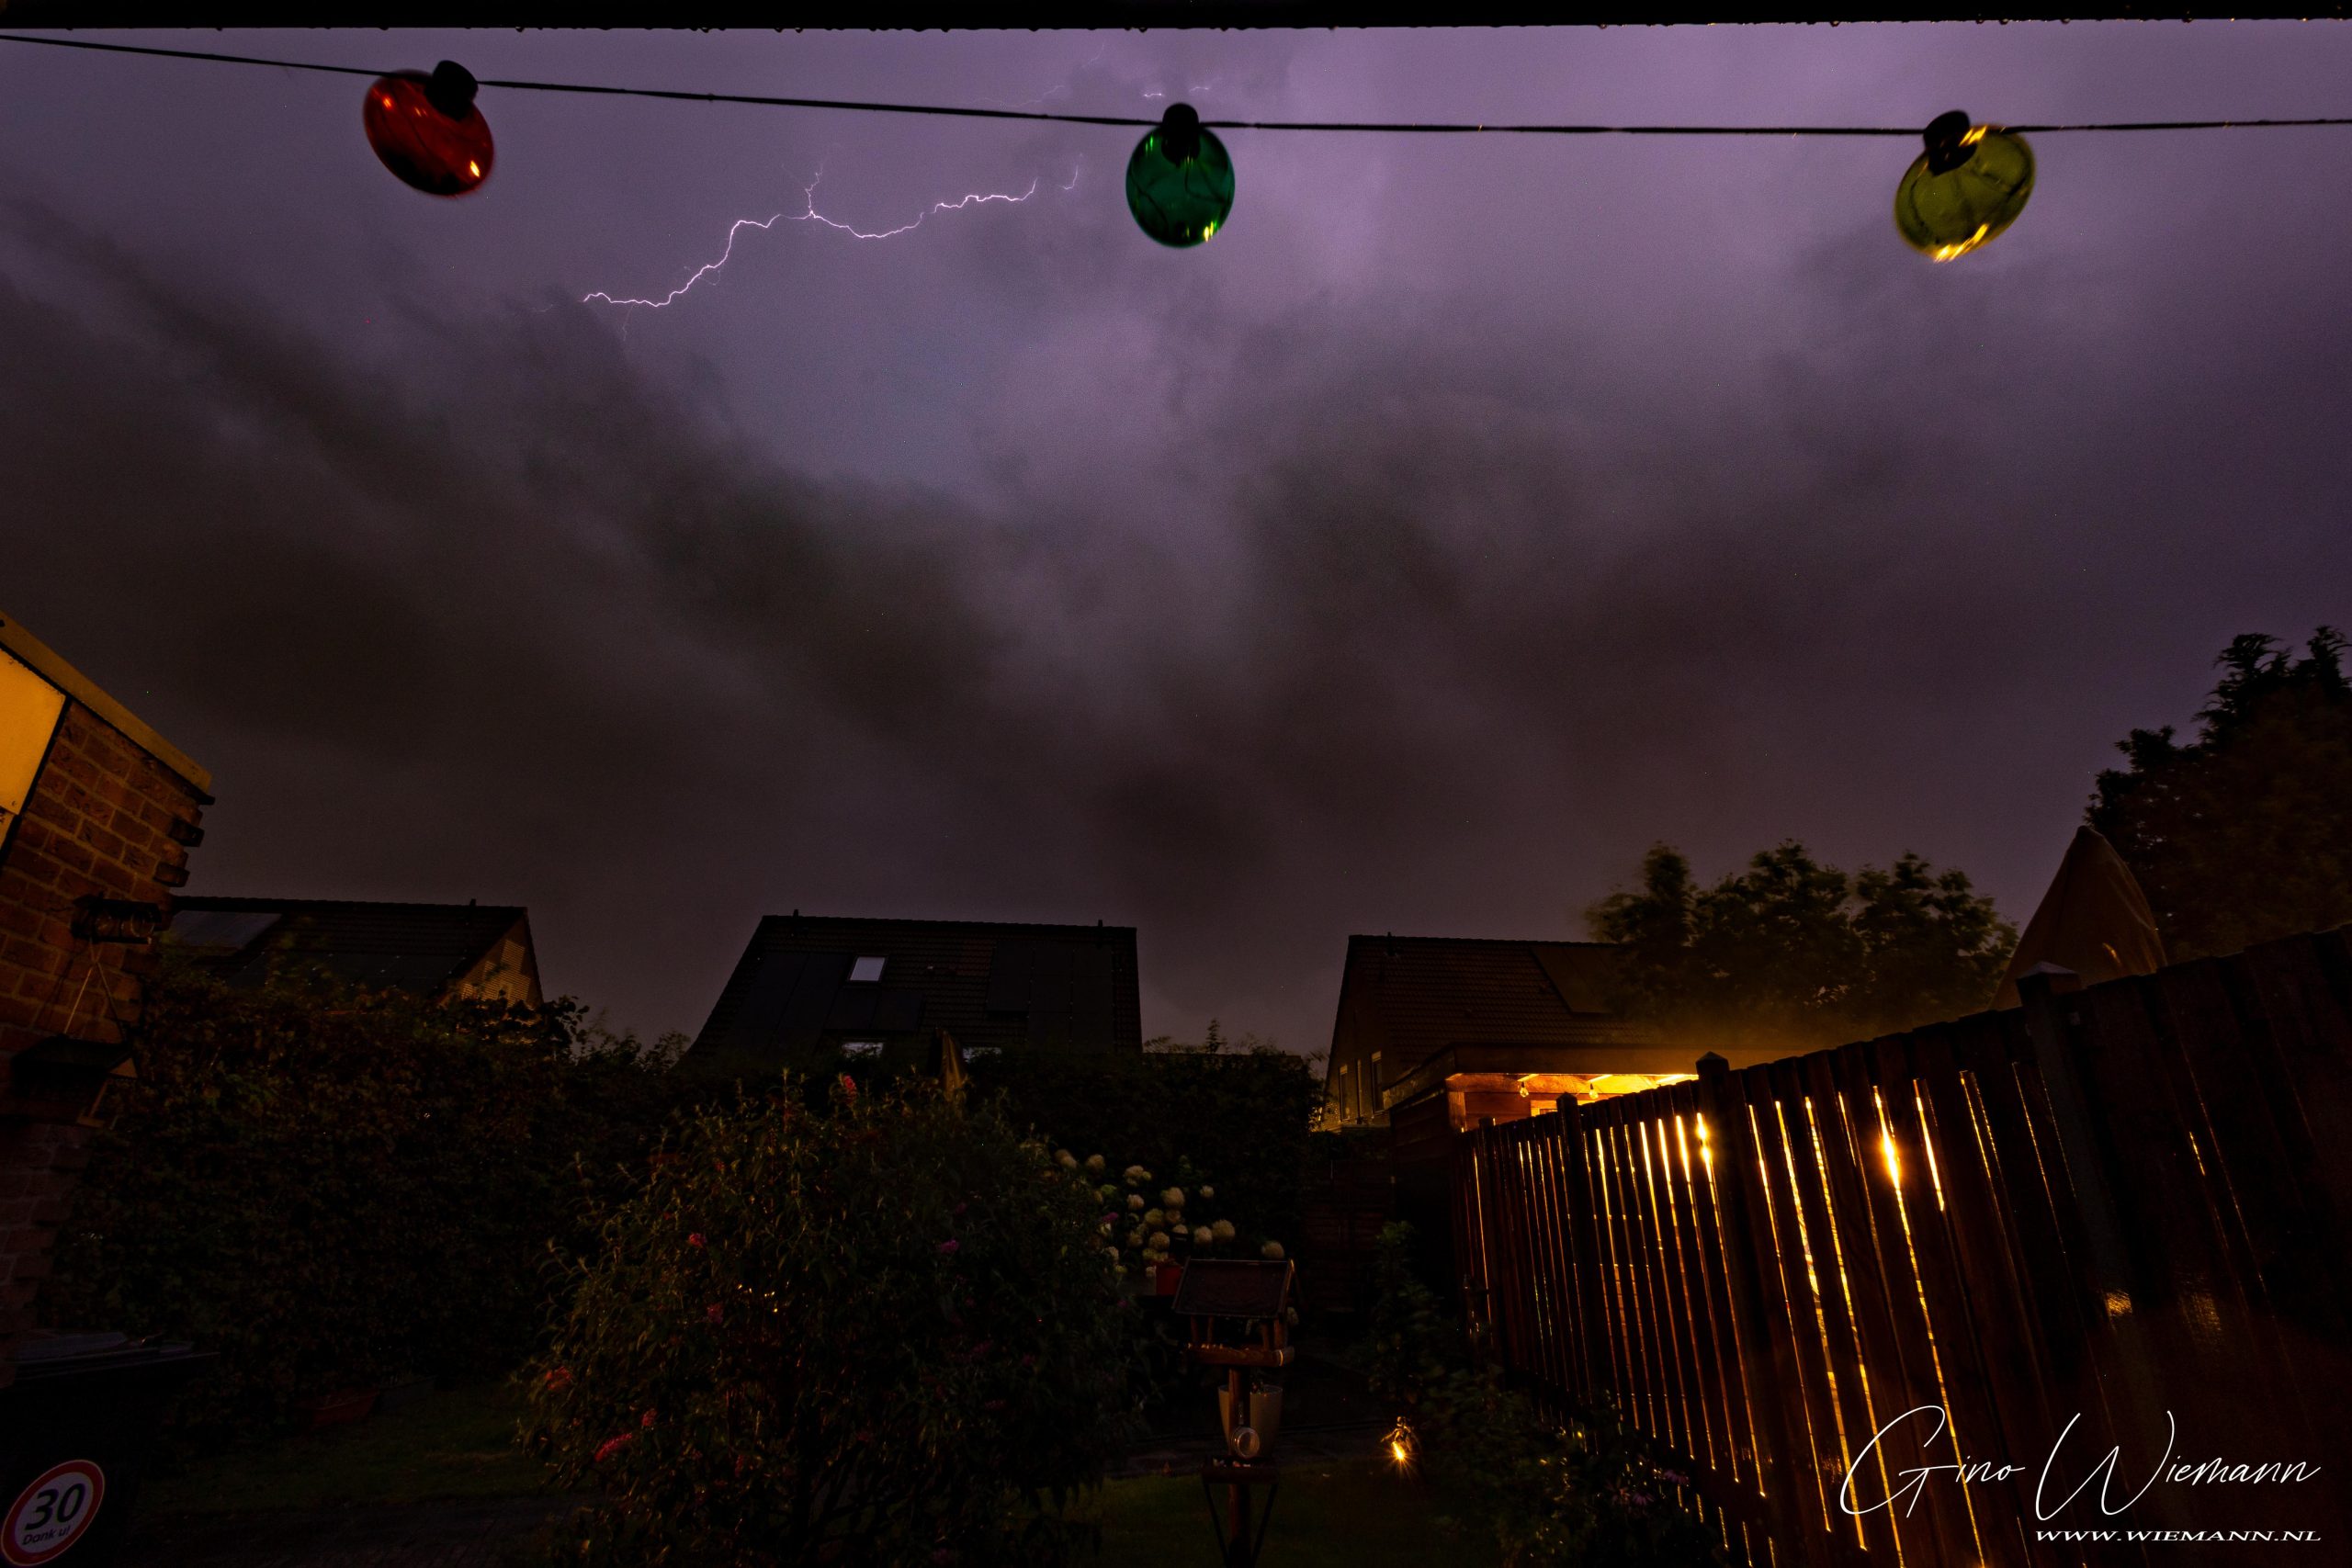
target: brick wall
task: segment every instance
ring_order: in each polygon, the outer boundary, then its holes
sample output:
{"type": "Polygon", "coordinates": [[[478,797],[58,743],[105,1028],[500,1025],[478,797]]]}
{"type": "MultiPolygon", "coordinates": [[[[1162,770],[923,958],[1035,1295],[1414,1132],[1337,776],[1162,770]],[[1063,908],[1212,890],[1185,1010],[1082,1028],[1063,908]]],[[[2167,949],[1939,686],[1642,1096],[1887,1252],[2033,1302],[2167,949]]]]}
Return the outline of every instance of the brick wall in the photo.
{"type": "Polygon", "coordinates": [[[50,1250],[86,1159],[91,1127],[71,1109],[21,1094],[11,1067],[17,1053],[58,1034],[100,1043],[117,1043],[137,1017],[142,982],[156,960],[153,943],[98,941],[75,920],[85,897],[155,905],[167,917],[170,890],[182,884],[209,780],[207,775],[14,624],[0,617],[0,649],[65,693],[67,702],[20,817],[0,854],[0,1387],[12,1380],[14,1341],[28,1328],[30,1300],[51,1267],[50,1250]]]}

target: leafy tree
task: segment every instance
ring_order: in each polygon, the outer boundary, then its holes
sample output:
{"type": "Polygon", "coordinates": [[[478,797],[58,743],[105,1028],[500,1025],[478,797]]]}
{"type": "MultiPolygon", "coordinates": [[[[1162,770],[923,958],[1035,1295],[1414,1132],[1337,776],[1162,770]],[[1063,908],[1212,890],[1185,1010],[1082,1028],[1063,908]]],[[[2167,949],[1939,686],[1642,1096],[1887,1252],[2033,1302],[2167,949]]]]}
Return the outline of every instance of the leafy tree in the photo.
{"type": "Polygon", "coordinates": [[[1753,856],[1746,869],[1706,886],[1695,881],[1688,859],[1668,845],[1655,846],[1644,859],[1639,891],[1620,892],[1592,906],[1586,916],[1593,936],[1630,950],[1622,1001],[1628,1010],[1694,1036],[1785,1042],[1792,1050],[1844,1043],[1965,1013],[1986,1006],[2014,945],[2016,932],[1958,870],[1939,871],[1907,852],[1887,869],[1865,867],[1855,876],[1818,863],[1793,840],[1753,856]]]}
{"type": "Polygon", "coordinates": [[[830,1108],[811,1112],[790,1085],[699,1111],[658,1159],[643,1190],[612,1211],[547,1353],[531,1370],[526,1443],[551,1461],[564,1484],[602,1490],[598,1517],[557,1543],[563,1561],[619,1563],[925,1565],[1066,1562],[1090,1531],[1070,1506],[1097,1482],[1122,1438],[1126,1331],[1091,1172],[1062,1168],[986,1103],[958,1105],[927,1084],[895,1092],[860,1091],[845,1077],[830,1108]]]}
{"type": "Polygon", "coordinates": [[[2268,635],[2240,635],[2217,659],[2222,673],[2202,710],[2195,740],[2177,742],[2173,727],[2134,730],[2118,745],[2129,765],[2100,773],[2087,818],[2129,864],[2149,901],[2169,956],[2179,959],[2233,952],[2271,938],[2352,923],[2352,688],[2342,668],[2345,634],[2323,626],[2307,642],[2303,658],[2293,658],[2268,635]]]}

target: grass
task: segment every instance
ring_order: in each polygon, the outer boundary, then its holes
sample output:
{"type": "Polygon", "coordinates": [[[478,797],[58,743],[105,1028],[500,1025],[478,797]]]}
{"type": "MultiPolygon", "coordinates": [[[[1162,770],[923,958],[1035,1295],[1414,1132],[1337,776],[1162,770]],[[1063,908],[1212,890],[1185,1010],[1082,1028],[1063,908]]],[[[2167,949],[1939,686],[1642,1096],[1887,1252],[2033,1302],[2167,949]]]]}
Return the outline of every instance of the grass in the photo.
{"type": "Polygon", "coordinates": [[[512,1438],[523,1407],[517,1393],[501,1382],[435,1393],[402,1408],[356,1424],[254,1449],[231,1450],[203,1459],[183,1474],[157,1478],[146,1485],[141,1509],[157,1514],[249,1514],[331,1507],[354,1504],[396,1504],[449,1498],[528,1495],[544,1488],[544,1469],[515,1448],[512,1438]]]}
{"type": "MultiPolygon", "coordinates": [[[[1399,1480],[1376,1457],[1287,1465],[1265,1540],[1262,1568],[1419,1568],[1441,1562],[1451,1568],[1482,1568],[1498,1561],[1489,1540],[1442,1530],[1433,1518],[1436,1506],[1426,1486],[1399,1480]]],[[[1219,1561],[1200,1480],[1193,1474],[1113,1481],[1103,1493],[1103,1562],[1125,1568],[1212,1568],[1219,1561]]]]}
{"type": "MultiPolygon", "coordinates": [[[[232,1516],[450,1499],[528,1495],[545,1490],[545,1472],[512,1444],[522,1404],[514,1390],[494,1383],[435,1393],[398,1411],[331,1431],[209,1456],[182,1474],[152,1481],[142,1500],[142,1513],[182,1517],[232,1516]]],[[[1440,1530],[1427,1487],[1399,1480],[1374,1457],[1334,1461],[1299,1461],[1286,1465],[1262,1560],[1264,1568],[1411,1568],[1440,1562],[1451,1568],[1486,1568],[1497,1560],[1488,1541],[1440,1530]]],[[[1218,1559],[1197,1473],[1112,1481],[1101,1495],[1103,1549],[1100,1563],[1122,1568],[1213,1568],[1218,1559]]]]}

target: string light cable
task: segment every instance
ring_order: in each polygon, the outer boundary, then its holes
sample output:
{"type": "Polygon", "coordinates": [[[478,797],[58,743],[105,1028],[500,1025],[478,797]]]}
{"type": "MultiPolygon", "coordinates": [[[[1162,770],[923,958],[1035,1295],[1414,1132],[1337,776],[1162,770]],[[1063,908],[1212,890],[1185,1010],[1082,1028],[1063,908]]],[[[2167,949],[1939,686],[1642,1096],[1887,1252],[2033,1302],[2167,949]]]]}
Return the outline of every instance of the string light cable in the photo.
{"type": "MultiPolygon", "coordinates": [[[[477,88],[820,110],[1144,129],[1128,170],[1129,206],[1147,232],[1170,245],[1196,244],[1216,233],[1232,204],[1233,169],[1216,131],[1557,136],[1922,138],[1917,126],[1724,125],[1204,119],[1180,103],[1158,119],[1023,109],[729,93],[516,79],[477,79],[451,62],[424,73],[66,38],[0,33],[0,42],[370,78],[367,131],[380,158],[403,181],[435,195],[462,195],[488,177],[491,140],[472,100],[477,88]]],[[[2352,127],[2352,116],[1981,125],[1954,111],[1932,121],[1923,135],[1928,150],[1915,161],[1897,191],[1896,221],[1905,239],[1937,261],[1951,259],[1985,243],[2014,220],[2032,186],[2032,159],[2023,135],[2352,127]]]]}

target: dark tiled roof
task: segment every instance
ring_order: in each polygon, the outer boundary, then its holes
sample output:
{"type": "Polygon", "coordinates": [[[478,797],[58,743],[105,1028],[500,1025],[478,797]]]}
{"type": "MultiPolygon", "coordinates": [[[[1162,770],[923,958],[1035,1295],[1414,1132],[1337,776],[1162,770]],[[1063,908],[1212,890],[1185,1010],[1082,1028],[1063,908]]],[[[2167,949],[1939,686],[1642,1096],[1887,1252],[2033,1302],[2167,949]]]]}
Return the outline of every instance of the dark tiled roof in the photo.
{"type": "Polygon", "coordinates": [[[356,985],[394,987],[439,997],[463,979],[511,934],[518,934],[532,995],[537,993],[536,967],[523,907],[230,897],[178,897],[166,939],[218,970],[233,984],[259,984],[274,968],[314,966],[356,985]]]}
{"type": "Polygon", "coordinates": [[[1328,1071],[1335,1077],[1342,1063],[1365,1073],[1374,1051],[1381,1053],[1377,1081],[1393,1085],[1448,1046],[1466,1043],[1521,1045],[1645,1045],[1658,1043],[1653,1032],[1611,1012],[1609,996],[1623,953],[1607,943],[1355,935],[1351,936],[1328,1071]]]}
{"type": "Polygon", "coordinates": [[[770,916],[762,920],[685,1060],[700,1066],[770,1068],[808,1066],[844,1040],[875,1040],[893,1049],[929,1043],[944,1027],[965,1049],[1053,1045],[1139,1051],[1142,1043],[1135,928],[816,917],[770,916]],[[853,980],[852,967],[861,956],[884,960],[878,981],[853,980]]]}

